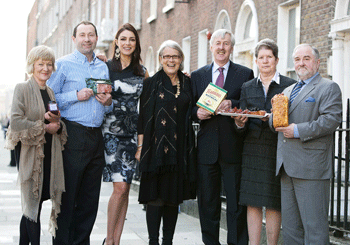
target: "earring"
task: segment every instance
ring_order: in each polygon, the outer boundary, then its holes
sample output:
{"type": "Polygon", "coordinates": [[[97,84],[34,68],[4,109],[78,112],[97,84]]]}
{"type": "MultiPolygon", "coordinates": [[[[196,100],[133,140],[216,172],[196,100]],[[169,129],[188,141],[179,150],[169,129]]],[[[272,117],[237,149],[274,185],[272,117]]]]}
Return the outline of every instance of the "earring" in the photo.
{"type": "Polygon", "coordinates": [[[116,60],[118,60],[120,57],[120,50],[118,46],[116,46],[115,55],[116,60]]]}

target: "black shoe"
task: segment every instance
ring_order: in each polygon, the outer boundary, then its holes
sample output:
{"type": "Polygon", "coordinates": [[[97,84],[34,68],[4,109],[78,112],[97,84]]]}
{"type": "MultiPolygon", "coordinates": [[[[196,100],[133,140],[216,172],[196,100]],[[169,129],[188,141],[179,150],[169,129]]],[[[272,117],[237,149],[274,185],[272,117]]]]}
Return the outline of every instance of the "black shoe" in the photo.
{"type": "Polygon", "coordinates": [[[104,245],[106,240],[106,237],[103,241],[102,245],[104,245]]]}

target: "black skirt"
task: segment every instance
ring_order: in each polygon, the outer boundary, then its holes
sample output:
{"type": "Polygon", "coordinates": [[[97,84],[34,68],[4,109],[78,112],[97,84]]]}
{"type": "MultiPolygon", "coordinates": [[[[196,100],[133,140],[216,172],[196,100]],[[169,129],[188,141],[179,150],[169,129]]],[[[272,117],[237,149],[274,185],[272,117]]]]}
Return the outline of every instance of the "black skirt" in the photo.
{"type": "Polygon", "coordinates": [[[244,143],[242,161],[242,173],[240,195],[239,201],[241,205],[257,207],[265,207],[270,209],[281,210],[281,199],[280,176],[275,176],[276,166],[276,159],[277,139],[276,134],[272,133],[268,128],[264,128],[258,138],[251,137],[252,134],[248,133],[244,143]]]}

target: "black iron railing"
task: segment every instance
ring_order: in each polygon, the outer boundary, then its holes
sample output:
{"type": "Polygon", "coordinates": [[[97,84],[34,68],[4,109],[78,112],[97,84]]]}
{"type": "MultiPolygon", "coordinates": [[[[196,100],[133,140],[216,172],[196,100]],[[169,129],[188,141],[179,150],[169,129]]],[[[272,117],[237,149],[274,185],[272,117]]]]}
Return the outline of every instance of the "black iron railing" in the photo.
{"type": "Polygon", "coordinates": [[[350,122],[350,116],[349,99],[347,100],[346,117],[346,121],[342,122],[340,126],[335,133],[335,140],[334,145],[336,149],[335,151],[333,164],[334,168],[335,175],[331,182],[331,189],[330,212],[330,228],[334,230],[334,236],[341,237],[346,233],[350,233],[350,228],[348,212],[349,208],[349,156],[349,150],[350,122]]]}
{"type": "MultiPolygon", "coordinates": [[[[330,216],[329,221],[330,229],[334,231],[334,236],[341,237],[345,234],[350,235],[349,208],[349,189],[350,185],[349,181],[350,159],[350,103],[348,98],[347,102],[346,113],[346,121],[341,123],[340,127],[335,131],[334,143],[335,151],[333,160],[334,172],[334,177],[331,181],[330,204],[330,216]]],[[[194,122],[193,126],[196,136],[199,130],[199,125],[194,122]]],[[[221,192],[221,197],[223,201],[227,201],[222,187],[221,192]]],[[[135,179],[138,180],[140,175],[137,168],[135,179]]]]}

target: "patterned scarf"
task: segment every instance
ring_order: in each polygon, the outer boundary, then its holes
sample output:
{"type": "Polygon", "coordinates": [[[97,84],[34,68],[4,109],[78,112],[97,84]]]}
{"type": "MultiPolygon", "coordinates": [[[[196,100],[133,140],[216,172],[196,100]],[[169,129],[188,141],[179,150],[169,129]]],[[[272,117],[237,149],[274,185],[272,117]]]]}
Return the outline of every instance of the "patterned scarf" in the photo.
{"type": "MultiPolygon", "coordinates": [[[[187,177],[195,179],[195,167],[196,163],[195,159],[194,142],[194,132],[192,127],[191,114],[193,103],[191,99],[186,116],[185,130],[186,134],[184,142],[179,142],[182,144],[177,144],[177,138],[176,134],[177,130],[176,113],[176,100],[170,79],[162,69],[152,77],[145,80],[143,90],[141,97],[141,111],[143,119],[143,130],[144,134],[143,147],[141,157],[140,170],[143,172],[153,172],[174,171],[178,162],[178,157],[183,157],[185,166],[184,170],[187,177]],[[184,147],[184,156],[178,156],[178,151],[177,146],[184,147]]],[[[186,93],[192,99],[191,90],[190,79],[179,71],[178,74],[181,86],[181,93],[186,93]]]]}

